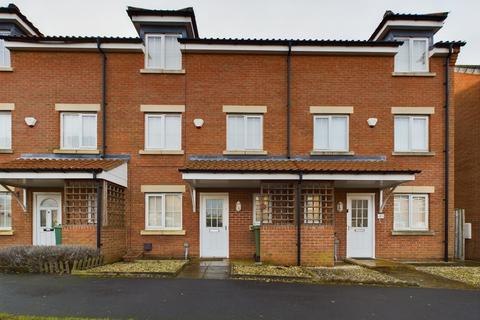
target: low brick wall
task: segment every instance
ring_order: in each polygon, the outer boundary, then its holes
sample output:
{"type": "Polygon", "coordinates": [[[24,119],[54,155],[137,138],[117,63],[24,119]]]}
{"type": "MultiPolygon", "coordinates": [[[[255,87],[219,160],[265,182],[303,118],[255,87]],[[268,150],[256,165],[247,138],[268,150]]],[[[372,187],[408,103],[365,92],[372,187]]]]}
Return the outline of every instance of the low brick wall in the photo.
{"type": "MultiPolygon", "coordinates": [[[[295,225],[262,225],[260,234],[261,252],[260,251],[261,259],[264,262],[282,265],[296,265],[297,261],[297,229],[295,225]]],[[[333,266],[334,262],[334,230],[333,226],[306,225],[302,225],[301,234],[301,264],[305,266],[333,266]]]]}

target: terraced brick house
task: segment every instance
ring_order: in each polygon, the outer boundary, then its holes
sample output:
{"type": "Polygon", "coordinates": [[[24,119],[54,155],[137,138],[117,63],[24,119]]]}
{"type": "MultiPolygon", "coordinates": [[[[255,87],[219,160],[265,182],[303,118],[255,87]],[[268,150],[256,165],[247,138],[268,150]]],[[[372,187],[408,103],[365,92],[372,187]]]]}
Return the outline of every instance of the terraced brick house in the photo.
{"type": "Polygon", "coordinates": [[[443,25],[448,13],[420,14],[397,14],[387,11],[369,40],[292,40],[200,38],[193,9],[153,10],[129,7],[127,13],[139,35],[135,38],[44,36],[13,5],[0,9],[0,62],[0,186],[0,245],[26,244],[45,245],[60,243],[55,230],[62,226],[62,244],[81,244],[100,248],[109,261],[128,256],[196,257],[203,258],[252,258],[280,264],[327,265],[344,258],[447,259],[453,256],[454,160],[453,66],[463,42],[435,42],[434,35],[443,25]],[[259,230],[259,251],[255,251],[255,230],[259,230]]]}

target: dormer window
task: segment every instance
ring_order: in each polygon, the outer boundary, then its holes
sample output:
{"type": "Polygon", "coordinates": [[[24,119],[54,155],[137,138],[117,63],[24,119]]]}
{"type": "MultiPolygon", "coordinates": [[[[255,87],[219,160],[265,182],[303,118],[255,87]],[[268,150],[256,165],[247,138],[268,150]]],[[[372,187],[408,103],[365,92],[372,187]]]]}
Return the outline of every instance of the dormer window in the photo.
{"type": "Polygon", "coordinates": [[[404,42],[399,48],[398,52],[395,56],[395,72],[428,72],[429,70],[428,60],[429,52],[429,46],[427,38],[396,38],[395,40],[404,42]]]}
{"type": "MultiPolygon", "coordinates": [[[[0,68],[3,67],[10,67],[10,52],[5,46],[5,41],[2,39],[0,39],[0,68]]],[[[11,34],[7,31],[0,30],[0,36],[5,36],[11,34]]]]}
{"type": "Polygon", "coordinates": [[[145,59],[145,69],[164,70],[182,70],[182,60],[180,46],[178,39],[182,35],[176,34],[147,34],[145,37],[146,46],[145,59]]]}

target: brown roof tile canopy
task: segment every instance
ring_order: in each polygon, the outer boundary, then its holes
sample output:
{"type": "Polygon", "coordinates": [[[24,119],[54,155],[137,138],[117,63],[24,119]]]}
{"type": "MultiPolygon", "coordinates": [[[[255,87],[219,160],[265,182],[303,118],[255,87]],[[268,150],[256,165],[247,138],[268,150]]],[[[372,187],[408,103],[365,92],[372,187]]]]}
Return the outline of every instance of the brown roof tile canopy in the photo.
{"type": "Polygon", "coordinates": [[[372,173],[389,174],[387,173],[409,174],[420,173],[420,170],[390,163],[386,161],[362,161],[302,160],[272,160],[191,160],[187,161],[184,167],[178,170],[182,172],[249,172],[253,173],[257,172],[278,173],[298,172],[309,173],[352,173],[356,174],[365,173],[372,173]]]}
{"type": "Polygon", "coordinates": [[[17,171],[47,171],[53,172],[76,171],[97,171],[97,172],[114,169],[124,163],[124,160],[114,159],[24,159],[20,158],[8,162],[0,163],[0,171],[14,172],[17,171]]]}

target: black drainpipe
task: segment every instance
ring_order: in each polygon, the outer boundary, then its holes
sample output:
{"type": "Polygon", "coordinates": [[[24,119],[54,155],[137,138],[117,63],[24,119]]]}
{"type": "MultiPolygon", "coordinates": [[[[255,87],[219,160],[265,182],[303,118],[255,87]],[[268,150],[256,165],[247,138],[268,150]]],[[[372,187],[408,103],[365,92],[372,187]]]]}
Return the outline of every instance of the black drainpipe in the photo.
{"type": "Polygon", "coordinates": [[[291,52],[292,44],[290,40],[288,43],[287,65],[287,125],[287,158],[290,159],[291,157],[291,131],[290,127],[291,119],[291,85],[291,52]]]}
{"type": "Polygon", "coordinates": [[[105,53],[101,48],[101,42],[100,38],[97,38],[97,47],[99,51],[102,55],[102,101],[101,105],[102,111],[102,139],[101,154],[101,158],[105,158],[106,152],[106,122],[107,124],[106,117],[106,73],[107,57],[105,53]]]}
{"type": "Polygon", "coordinates": [[[300,266],[301,264],[301,211],[301,186],[303,178],[303,174],[304,173],[300,172],[296,190],[296,210],[295,208],[296,214],[297,236],[297,265],[300,266]]]}
{"type": "Polygon", "coordinates": [[[95,170],[93,173],[93,179],[97,186],[97,191],[96,198],[97,196],[96,217],[97,228],[96,231],[96,243],[97,249],[99,249],[100,250],[102,245],[101,240],[102,217],[103,212],[103,204],[102,199],[103,201],[102,193],[103,195],[102,188],[102,181],[98,179],[97,178],[97,173],[95,170]]]}
{"type": "Polygon", "coordinates": [[[445,185],[444,222],[444,231],[445,235],[444,248],[444,261],[448,263],[449,257],[449,93],[450,87],[449,80],[450,82],[449,66],[450,60],[452,53],[452,46],[450,43],[448,54],[445,63],[445,172],[444,181],[445,185]]]}

